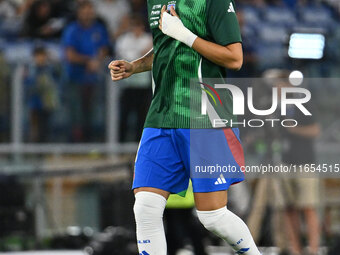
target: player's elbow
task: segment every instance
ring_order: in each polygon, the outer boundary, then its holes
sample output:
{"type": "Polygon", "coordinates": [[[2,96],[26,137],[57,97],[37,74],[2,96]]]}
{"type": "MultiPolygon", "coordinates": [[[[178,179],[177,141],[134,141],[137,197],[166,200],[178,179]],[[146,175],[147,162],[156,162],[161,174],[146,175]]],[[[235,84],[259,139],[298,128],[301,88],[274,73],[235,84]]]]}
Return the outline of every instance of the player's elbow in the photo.
{"type": "Polygon", "coordinates": [[[234,43],[226,46],[226,51],[225,60],[223,66],[228,69],[237,71],[240,70],[243,64],[243,55],[242,44],[240,43],[234,43]]]}
{"type": "Polygon", "coordinates": [[[228,69],[235,71],[239,71],[241,68],[243,64],[243,58],[238,58],[231,61],[227,61],[229,62],[225,63],[225,64],[224,68],[225,67],[228,69]]]}

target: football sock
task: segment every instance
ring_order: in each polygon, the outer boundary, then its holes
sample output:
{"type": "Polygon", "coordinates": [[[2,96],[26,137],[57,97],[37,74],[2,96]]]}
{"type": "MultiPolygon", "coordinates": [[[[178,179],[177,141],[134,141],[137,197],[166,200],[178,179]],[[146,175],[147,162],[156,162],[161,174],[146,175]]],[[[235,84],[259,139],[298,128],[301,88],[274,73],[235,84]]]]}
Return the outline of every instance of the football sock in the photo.
{"type": "Polygon", "coordinates": [[[237,254],[252,255],[260,255],[260,252],[256,246],[254,241],[248,228],[241,218],[236,215],[227,209],[227,206],[217,210],[209,211],[197,211],[198,217],[201,222],[205,227],[207,229],[215,234],[227,242],[233,249],[237,254]]]}
{"type": "Polygon", "coordinates": [[[167,248],[165,235],[163,221],[163,217],[164,209],[166,205],[166,199],[162,196],[158,194],[151,192],[138,192],[135,196],[134,212],[135,216],[137,232],[137,242],[140,255],[167,255],[167,248]]]}

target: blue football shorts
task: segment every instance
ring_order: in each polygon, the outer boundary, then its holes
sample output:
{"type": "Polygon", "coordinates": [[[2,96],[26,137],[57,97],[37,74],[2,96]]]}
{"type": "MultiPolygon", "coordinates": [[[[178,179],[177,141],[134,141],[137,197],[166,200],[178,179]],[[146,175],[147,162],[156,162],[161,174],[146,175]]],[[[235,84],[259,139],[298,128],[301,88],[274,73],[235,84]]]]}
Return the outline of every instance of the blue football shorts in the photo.
{"type": "Polygon", "coordinates": [[[227,190],[230,185],[240,182],[244,180],[244,174],[241,167],[244,166],[244,155],[242,146],[239,137],[239,130],[235,128],[203,129],[175,129],[153,128],[144,128],[136,158],[133,185],[132,189],[143,187],[151,187],[161,189],[173,193],[181,195],[185,195],[190,179],[192,180],[193,192],[212,192],[216,191],[227,190]]]}

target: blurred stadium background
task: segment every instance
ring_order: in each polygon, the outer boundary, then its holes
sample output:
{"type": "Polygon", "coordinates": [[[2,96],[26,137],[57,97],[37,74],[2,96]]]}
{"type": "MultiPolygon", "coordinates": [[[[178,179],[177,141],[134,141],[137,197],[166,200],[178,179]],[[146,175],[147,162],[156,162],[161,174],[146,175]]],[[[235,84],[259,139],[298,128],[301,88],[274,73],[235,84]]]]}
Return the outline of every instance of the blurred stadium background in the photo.
{"type": "MultiPolygon", "coordinates": [[[[142,129],[144,119],[151,97],[151,80],[149,73],[113,85],[107,70],[108,61],[117,58],[131,60],[144,54],[152,45],[147,19],[146,0],[93,0],[94,10],[86,9],[77,14],[77,7],[82,5],[80,0],[0,0],[0,252],[11,252],[49,250],[48,254],[83,254],[84,248],[88,254],[137,254],[134,242],[134,222],[132,212],[133,196],[130,191],[134,159],[142,129]],[[81,57],[68,50],[80,46],[83,38],[74,31],[74,22],[94,24],[94,36],[98,36],[96,48],[87,48],[81,57]],[[80,65],[83,60],[86,66],[80,65]]],[[[340,123],[339,118],[340,82],[340,0],[237,0],[236,4],[244,42],[245,59],[243,69],[237,73],[228,72],[228,76],[238,78],[261,77],[264,72],[271,69],[299,70],[307,77],[321,79],[310,87],[317,110],[318,122],[322,128],[322,135],[316,140],[317,162],[339,163],[340,149],[340,123]]],[[[338,179],[322,179],[318,211],[321,224],[321,254],[340,255],[340,249],[332,248],[340,233],[340,183],[338,179]]],[[[266,157],[280,154],[280,146],[276,143],[268,145],[265,132],[243,130],[247,160],[253,163],[262,162],[266,157]]],[[[241,205],[237,198],[231,200],[231,205],[246,219],[252,215],[254,195],[258,183],[257,179],[248,181],[241,189],[243,200],[241,205]]],[[[279,254],[272,237],[271,220],[264,220],[252,231],[259,232],[257,239],[265,254],[279,254]]],[[[225,245],[206,235],[204,239],[210,254],[225,254],[225,245]]],[[[270,219],[274,210],[266,205],[260,214],[266,219],[270,219]]],[[[185,242],[180,254],[192,254],[190,243],[185,242]]]]}

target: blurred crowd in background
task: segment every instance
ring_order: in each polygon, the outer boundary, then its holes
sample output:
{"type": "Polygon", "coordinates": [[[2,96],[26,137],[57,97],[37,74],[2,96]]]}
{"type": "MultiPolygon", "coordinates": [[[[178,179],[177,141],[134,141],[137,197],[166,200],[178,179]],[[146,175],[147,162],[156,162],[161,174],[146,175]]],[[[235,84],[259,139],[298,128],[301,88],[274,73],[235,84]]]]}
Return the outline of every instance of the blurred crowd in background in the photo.
{"type": "MultiPolygon", "coordinates": [[[[83,0],[0,0],[0,145],[13,143],[13,118],[19,100],[21,111],[22,143],[107,143],[108,123],[108,113],[115,113],[117,143],[137,142],[141,135],[144,119],[152,96],[151,73],[142,73],[117,83],[111,82],[106,65],[113,59],[125,59],[130,61],[140,57],[152,48],[152,40],[147,17],[146,0],[96,0],[91,2],[83,0]],[[113,85],[115,98],[110,91],[113,85]]],[[[298,68],[306,77],[323,78],[338,78],[340,74],[340,1],[334,0],[235,0],[243,38],[244,64],[240,72],[227,71],[228,78],[251,78],[255,77],[287,79],[290,71],[298,68]],[[298,32],[325,34],[326,44],[323,58],[318,60],[303,60],[293,59],[288,56],[288,43],[291,34],[298,32]]],[[[89,226],[95,230],[101,230],[111,225],[123,225],[133,230],[132,204],[133,197],[130,191],[130,179],[114,185],[109,183],[111,176],[101,182],[85,180],[80,175],[76,181],[68,179],[63,183],[56,179],[34,187],[35,193],[27,192],[15,180],[0,175],[1,194],[11,194],[0,198],[0,218],[4,219],[0,238],[19,229],[31,235],[40,228],[57,232],[76,223],[80,227],[89,226]],[[43,203],[45,207],[46,226],[39,226],[39,210],[43,203]]],[[[230,196],[230,207],[246,218],[257,242],[262,246],[274,245],[284,249],[291,245],[296,254],[300,254],[302,247],[298,233],[301,225],[307,228],[309,235],[304,235],[315,252],[319,247],[321,230],[327,236],[320,244],[329,245],[334,211],[338,211],[340,204],[338,197],[339,188],[337,179],[326,184],[336,191],[329,196],[324,195],[322,201],[317,197],[322,191],[322,181],[313,179],[309,182],[299,181],[294,182],[261,178],[246,184],[237,185],[237,198],[230,196]],[[323,206],[323,221],[319,222],[317,212],[323,206]],[[305,224],[298,223],[300,211],[304,214],[305,224]],[[284,225],[289,227],[287,233],[281,230],[284,225]]],[[[314,105],[313,119],[307,119],[294,112],[293,117],[306,126],[294,134],[287,130],[267,129],[243,129],[241,134],[248,161],[255,164],[297,164],[314,163],[321,159],[326,163],[338,158],[338,149],[340,124],[336,114],[340,112],[339,99],[340,89],[337,82],[325,82],[319,79],[309,83],[314,105]],[[323,129],[322,137],[326,150],[321,154],[317,154],[314,141],[320,134],[323,129]]],[[[174,244],[172,254],[184,246],[188,238],[200,238],[200,230],[190,227],[197,235],[185,233],[185,229],[178,229],[174,219],[193,224],[191,210],[194,205],[192,199],[183,208],[167,208],[167,230],[176,234],[168,235],[174,244]],[[178,219],[177,209],[181,211],[182,218],[178,219]]],[[[74,238],[74,228],[70,228],[70,235],[64,240],[55,239],[49,243],[49,248],[80,248],[85,242],[74,238]]],[[[260,82],[258,88],[261,93],[255,101],[266,108],[271,91],[260,82]]],[[[135,236],[110,227],[97,240],[109,239],[120,235],[135,236]]],[[[82,164],[97,154],[95,152],[79,159],[82,164]]],[[[196,247],[195,254],[206,254],[202,247],[196,247]]],[[[85,231],[76,232],[88,241],[85,231]]],[[[32,170],[41,169],[34,162],[32,170]]],[[[25,243],[20,249],[33,247],[25,243]]],[[[62,165],[57,155],[56,165],[62,165]]],[[[32,178],[34,184],[39,179],[32,178]]],[[[113,254],[109,248],[107,254],[113,254]]],[[[194,240],[194,244],[202,244],[194,240]]],[[[210,237],[213,243],[217,241],[210,237]]]]}
{"type": "MultiPolygon", "coordinates": [[[[47,142],[101,142],[105,141],[108,74],[106,66],[109,60],[116,58],[130,60],[140,57],[152,47],[152,39],[148,26],[146,4],[146,0],[98,0],[89,5],[87,1],[77,0],[0,0],[0,142],[8,144],[11,130],[10,126],[11,84],[15,80],[23,85],[24,99],[24,142],[36,143],[47,142]]],[[[287,43],[291,32],[311,29],[327,35],[326,57],[317,63],[304,64],[307,74],[312,72],[314,77],[335,77],[340,73],[335,63],[339,63],[340,50],[338,43],[340,38],[339,23],[339,2],[330,0],[321,1],[313,0],[258,0],[254,1],[238,0],[236,5],[243,36],[243,45],[245,53],[244,66],[239,73],[229,73],[228,77],[260,77],[267,68],[292,68],[295,64],[287,56],[287,43]]],[[[151,96],[151,75],[148,72],[119,83],[119,142],[138,141],[146,112],[151,96]]]]}
{"type": "MultiPolygon", "coordinates": [[[[25,141],[33,143],[46,142],[103,142],[105,135],[105,123],[107,62],[114,57],[132,60],[143,55],[152,48],[151,34],[147,31],[146,5],[145,1],[92,1],[38,1],[0,1],[0,9],[1,63],[6,69],[2,71],[1,77],[3,82],[1,86],[2,96],[7,99],[2,102],[0,113],[1,123],[0,132],[1,142],[8,142],[9,132],[9,110],[10,102],[9,98],[11,78],[11,74],[17,73],[12,70],[22,65],[23,69],[19,75],[23,84],[25,113],[25,141]]],[[[139,137],[138,133],[142,127],[148,104],[151,98],[151,79],[150,74],[144,74],[121,83],[121,106],[120,133],[121,141],[136,141],[139,137]]]]}

